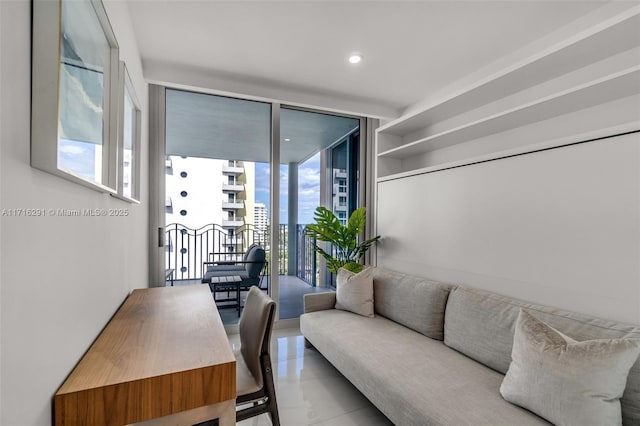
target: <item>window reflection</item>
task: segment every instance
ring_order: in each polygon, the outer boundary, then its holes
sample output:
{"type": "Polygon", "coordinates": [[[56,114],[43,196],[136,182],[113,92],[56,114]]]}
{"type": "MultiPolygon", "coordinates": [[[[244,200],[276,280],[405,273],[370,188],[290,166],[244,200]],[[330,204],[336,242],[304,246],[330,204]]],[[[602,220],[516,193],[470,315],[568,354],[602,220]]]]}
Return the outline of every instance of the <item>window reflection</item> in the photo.
{"type": "Polygon", "coordinates": [[[58,167],[61,169],[102,184],[102,171],[104,128],[105,75],[109,62],[111,48],[91,2],[61,1],[62,12],[61,21],[62,26],[60,43],[61,47],[58,133],[58,167]]]}
{"type": "Polygon", "coordinates": [[[124,196],[133,197],[132,184],[135,178],[133,175],[133,166],[134,156],[133,143],[135,135],[135,116],[136,112],[133,102],[129,93],[125,89],[124,104],[123,131],[123,155],[122,159],[123,183],[122,191],[124,196]]]}

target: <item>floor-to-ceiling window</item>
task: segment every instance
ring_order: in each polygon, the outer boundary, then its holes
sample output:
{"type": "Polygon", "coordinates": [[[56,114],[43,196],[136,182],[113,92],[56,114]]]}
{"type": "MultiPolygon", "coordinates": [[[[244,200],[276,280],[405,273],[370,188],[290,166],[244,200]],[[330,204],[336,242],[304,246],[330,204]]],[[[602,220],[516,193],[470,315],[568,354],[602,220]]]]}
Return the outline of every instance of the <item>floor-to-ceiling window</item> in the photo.
{"type": "MultiPolygon", "coordinates": [[[[359,182],[360,146],[360,130],[358,125],[344,136],[327,150],[327,170],[329,181],[327,189],[328,208],[330,208],[342,224],[346,225],[351,214],[358,206],[360,180],[359,182]]],[[[327,287],[335,288],[335,275],[325,270],[325,281],[327,287]]]]}
{"type": "MultiPolygon", "coordinates": [[[[211,262],[233,262],[243,259],[250,245],[257,244],[266,251],[267,268],[263,283],[277,299],[280,319],[298,317],[302,312],[302,296],[309,292],[329,290],[332,283],[322,261],[313,250],[313,242],[304,233],[305,226],[312,221],[314,209],[322,204],[345,218],[355,208],[357,189],[357,163],[360,119],[288,107],[275,104],[165,88],[160,88],[163,92],[164,112],[163,135],[165,142],[164,158],[164,210],[162,214],[164,237],[164,267],[167,272],[167,285],[201,285],[211,262]],[[275,192],[280,193],[277,201],[270,198],[275,192]],[[279,147],[277,157],[272,154],[273,147],[279,147]],[[271,189],[274,182],[278,183],[278,192],[271,189]],[[277,142],[272,140],[273,133],[280,135],[277,142]],[[278,210],[278,220],[272,212],[273,207],[278,210]],[[273,170],[278,170],[277,176],[271,176],[273,170]],[[273,242],[270,235],[278,235],[273,242]]],[[[224,322],[230,324],[237,322],[239,312],[229,309],[221,311],[224,322]]]]}
{"type": "MultiPolygon", "coordinates": [[[[209,268],[220,263],[233,264],[244,268],[245,253],[255,242],[269,251],[269,231],[265,220],[255,220],[269,203],[270,191],[268,180],[270,166],[271,104],[199,93],[167,89],[166,94],[166,119],[165,220],[165,268],[173,271],[169,285],[209,285],[202,282],[209,268]]],[[[225,323],[237,322],[238,314],[233,303],[220,302],[221,314],[225,323]]],[[[230,291],[228,297],[215,296],[219,299],[234,299],[230,291]]]]}
{"type": "Polygon", "coordinates": [[[351,184],[356,185],[357,160],[354,169],[348,163],[357,152],[358,144],[354,135],[359,134],[360,120],[356,118],[284,107],[281,111],[280,152],[281,167],[280,198],[280,222],[287,239],[286,267],[281,267],[279,302],[281,319],[298,317],[302,313],[303,297],[307,292],[325,291],[331,287],[332,282],[320,257],[313,249],[314,241],[305,235],[305,226],[313,221],[314,210],[319,206],[328,207],[344,222],[354,207],[348,200],[349,193],[356,198],[356,186],[348,190],[351,184]],[[341,196],[337,193],[339,187],[343,189],[344,205],[340,205],[341,196]],[[295,285],[302,280],[307,286],[295,285]],[[356,151],[348,151],[352,145],[356,151]]]}

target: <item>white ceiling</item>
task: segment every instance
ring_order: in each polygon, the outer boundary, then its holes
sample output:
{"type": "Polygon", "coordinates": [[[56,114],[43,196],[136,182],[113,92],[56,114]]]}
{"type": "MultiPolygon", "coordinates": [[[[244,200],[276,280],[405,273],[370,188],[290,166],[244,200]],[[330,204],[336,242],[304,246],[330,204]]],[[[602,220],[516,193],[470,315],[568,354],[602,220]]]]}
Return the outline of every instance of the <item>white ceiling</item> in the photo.
{"type": "Polygon", "coordinates": [[[536,40],[603,5],[602,1],[400,1],[254,1],[128,0],[143,64],[157,63],[189,69],[238,83],[249,82],[255,86],[276,88],[360,103],[374,103],[398,113],[448,85],[536,40]],[[347,54],[354,51],[363,52],[364,62],[354,66],[347,62],[347,54]]]}
{"type": "MultiPolygon", "coordinates": [[[[177,90],[167,90],[166,95],[166,154],[206,158],[215,158],[269,163],[270,159],[271,117],[271,104],[177,90]]],[[[358,119],[285,108],[280,112],[281,138],[280,162],[284,164],[292,162],[301,163],[322,150],[341,140],[360,126],[358,119]]]]}

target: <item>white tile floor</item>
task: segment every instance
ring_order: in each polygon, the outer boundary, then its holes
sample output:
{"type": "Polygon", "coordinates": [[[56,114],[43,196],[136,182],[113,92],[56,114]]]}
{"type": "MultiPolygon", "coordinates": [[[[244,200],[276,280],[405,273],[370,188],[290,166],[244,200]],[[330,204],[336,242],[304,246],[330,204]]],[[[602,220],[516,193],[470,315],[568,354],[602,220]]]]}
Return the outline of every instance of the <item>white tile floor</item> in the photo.
{"type": "MultiPolygon", "coordinates": [[[[304,426],[309,425],[332,426],[349,426],[360,425],[364,426],[391,425],[393,424],[379,411],[315,349],[305,349],[303,337],[298,329],[280,329],[273,331],[271,351],[279,413],[282,426],[304,426]]],[[[254,426],[271,425],[270,416],[264,414],[237,424],[244,426],[254,426]]],[[[231,335],[229,338],[234,347],[239,345],[239,335],[231,335]]]]}
{"type": "MultiPolygon", "coordinates": [[[[303,298],[304,294],[317,292],[332,291],[328,289],[319,287],[314,287],[294,276],[279,275],[280,286],[279,309],[281,319],[298,318],[303,312],[303,298]]],[[[222,309],[219,311],[224,325],[237,324],[239,320],[238,312],[233,309],[222,309]]],[[[200,280],[175,280],[173,286],[190,285],[202,285],[200,280]]],[[[223,294],[217,298],[226,296],[223,294]]],[[[243,292],[242,297],[247,293],[243,292]]]]}

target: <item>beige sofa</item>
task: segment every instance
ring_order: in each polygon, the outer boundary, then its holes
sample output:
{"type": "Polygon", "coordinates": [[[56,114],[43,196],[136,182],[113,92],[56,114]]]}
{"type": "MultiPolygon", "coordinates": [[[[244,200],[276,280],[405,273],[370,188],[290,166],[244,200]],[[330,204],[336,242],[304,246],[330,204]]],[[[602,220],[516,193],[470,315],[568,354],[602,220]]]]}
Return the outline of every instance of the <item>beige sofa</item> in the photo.
{"type": "MultiPolygon", "coordinates": [[[[481,290],[441,283],[377,268],[374,273],[374,296],[375,318],[369,318],[334,308],[335,292],[307,294],[304,300],[305,312],[300,319],[300,327],[304,337],[396,425],[534,425],[549,424],[544,419],[503,399],[498,389],[510,364],[515,323],[521,308],[526,308],[543,321],[577,340],[587,340],[599,338],[640,338],[640,328],[529,303],[481,290]]],[[[625,392],[621,402],[624,425],[640,425],[640,359],[630,371],[625,392]]]]}

